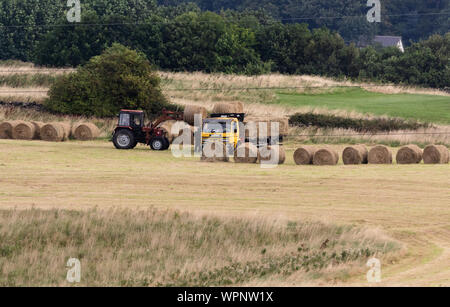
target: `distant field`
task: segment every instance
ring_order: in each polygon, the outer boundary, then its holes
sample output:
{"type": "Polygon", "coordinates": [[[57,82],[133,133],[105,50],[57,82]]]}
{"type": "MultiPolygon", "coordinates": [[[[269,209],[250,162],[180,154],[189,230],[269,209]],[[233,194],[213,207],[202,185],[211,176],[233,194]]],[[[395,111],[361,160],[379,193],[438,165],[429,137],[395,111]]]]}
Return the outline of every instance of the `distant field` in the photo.
{"type": "Polygon", "coordinates": [[[370,92],[360,89],[350,89],[348,90],[338,90],[334,93],[304,94],[297,94],[279,93],[277,103],[294,107],[310,107],[325,108],[333,110],[341,110],[356,111],[362,113],[368,113],[378,115],[385,115],[419,120],[433,123],[450,124],[450,97],[446,96],[423,95],[417,94],[386,94],[370,92]]]}
{"type": "MultiPolygon", "coordinates": [[[[296,144],[287,144],[287,163],[273,170],[262,169],[255,165],[227,163],[201,163],[198,158],[175,159],[170,152],[153,152],[143,146],[131,151],[118,151],[107,141],[53,143],[0,140],[0,210],[30,208],[79,210],[121,208],[144,210],[151,208],[180,210],[195,214],[204,214],[226,218],[237,217],[254,221],[260,218],[280,221],[285,225],[290,222],[320,221],[334,225],[355,225],[359,227],[378,228],[364,236],[363,243],[373,235],[382,241],[384,233],[406,245],[407,252],[394,259],[383,260],[383,285],[450,285],[450,248],[449,165],[380,165],[319,167],[294,165],[292,155],[296,144]]],[[[22,248],[34,247],[64,252],[76,251],[76,247],[67,241],[69,249],[64,251],[60,245],[13,245],[22,228],[32,227],[32,215],[21,215],[6,212],[2,213],[7,222],[9,214],[22,223],[14,228],[18,233],[7,232],[10,244],[0,254],[20,257],[18,261],[2,267],[10,272],[20,268],[20,263],[28,263],[27,257],[34,257],[35,251],[31,250],[29,255],[21,253],[22,248]]],[[[365,264],[363,260],[356,266],[350,266],[337,275],[336,267],[319,270],[306,283],[327,285],[337,283],[365,285],[365,264]]],[[[305,285],[305,275],[298,273],[260,278],[255,275],[241,282],[246,285],[305,285]]],[[[58,220],[52,220],[53,213],[37,212],[40,220],[46,221],[43,216],[47,214],[49,224],[39,223],[39,229],[64,229],[67,213],[58,220]]],[[[105,214],[104,218],[116,221],[113,240],[123,240],[125,225],[113,216],[105,214]]],[[[236,250],[238,259],[245,260],[247,256],[264,252],[264,244],[257,244],[248,254],[241,250],[236,250]]],[[[112,275],[111,283],[141,284],[130,279],[134,275],[127,272],[125,276],[112,275]]],[[[133,268],[138,272],[148,259],[141,247],[131,254],[140,259],[133,268]]],[[[46,273],[45,283],[52,283],[43,263],[35,269],[46,273]]],[[[113,262],[107,260],[102,267],[112,274],[113,262]]],[[[45,261],[63,263],[62,258],[52,258],[49,253],[45,261]]],[[[121,257],[127,258],[129,245],[123,244],[121,257]]],[[[25,276],[12,274],[11,283],[18,282],[25,276]]],[[[276,250],[279,245],[270,243],[266,251],[276,250]]],[[[103,242],[85,243],[81,241],[80,248],[103,242]]],[[[65,241],[64,232],[59,237],[55,231],[55,238],[65,241]]],[[[289,251],[295,251],[297,244],[288,245],[289,251]]],[[[315,249],[324,237],[320,235],[315,244],[315,249]]],[[[89,253],[85,256],[96,258],[99,254],[89,253]]],[[[341,152],[344,146],[333,146],[341,152]]],[[[103,214],[93,212],[101,220],[103,214]]],[[[194,239],[201,236],[201,232],[196,232],[194,239]]],[[[198,227],[189,222],[187,227],[198,227]]],[[[204,259],[213,254],[203,254],[204,259]]],[[[83,227],[91,227],[87,221],[83,227]]],[[[227,224],[225,219],[218,222],[227,224]]],[[[86,235],[81,231],[80,238],[86,235]]],[[[25,267],[33,272],[34,268],[25,267]]]]}

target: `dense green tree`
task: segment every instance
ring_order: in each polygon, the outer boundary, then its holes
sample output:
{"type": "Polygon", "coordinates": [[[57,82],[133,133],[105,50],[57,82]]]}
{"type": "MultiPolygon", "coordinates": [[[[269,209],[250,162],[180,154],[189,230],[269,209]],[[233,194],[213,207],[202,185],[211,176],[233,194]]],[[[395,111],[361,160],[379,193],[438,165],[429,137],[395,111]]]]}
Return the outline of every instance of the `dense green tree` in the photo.
{"type": "Polygon", "coordinates": [[[47,109],[56,112],[102,117],[115,116],[121,108],[138,109],[145,110],[150,117],[160,112],[164,108],[173,108],[161,93],[159,76],[152,70],[150,63],[145,55],[129,49],[119,44],[115,44],[106,50],[99,56],[94,57],[84,65],[78,68],[77,72],[63,76],[52,86],[49,92],[49,99],[44,103],[47,109]]]}

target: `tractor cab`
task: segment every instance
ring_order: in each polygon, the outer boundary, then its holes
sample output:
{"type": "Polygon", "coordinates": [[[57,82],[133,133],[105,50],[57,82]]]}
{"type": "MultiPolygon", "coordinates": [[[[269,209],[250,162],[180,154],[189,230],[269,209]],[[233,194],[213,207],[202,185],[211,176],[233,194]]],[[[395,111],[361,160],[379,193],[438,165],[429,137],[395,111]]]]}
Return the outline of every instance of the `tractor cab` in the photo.
{"type": "Polygon", "coordinates": [[[145,112],[141,111],[121,110],[119,117],[118,127],[130,128],[135,129],[139,129],[143,127],[144,125],[144,113],[145,112]]]}

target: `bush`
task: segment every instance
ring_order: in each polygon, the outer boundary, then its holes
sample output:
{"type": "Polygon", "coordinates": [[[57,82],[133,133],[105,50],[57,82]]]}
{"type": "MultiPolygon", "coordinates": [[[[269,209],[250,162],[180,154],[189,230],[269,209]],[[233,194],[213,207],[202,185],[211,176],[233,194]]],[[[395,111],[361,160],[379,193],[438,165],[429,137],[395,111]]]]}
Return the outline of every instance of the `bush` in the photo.
{"type": "Polygon", "coordinates": [[[331,115],[308,113],[298,113],[291,116],[289,121],[290,125],[302,127],[309,127],[311,126],[321,128],[332,128],[351,129],[360,132],[369,132],[373,133],[380,132],[387,132],[399,130],[416,130],[420,128],[424,128],[429,127],[429,124],[420,123],[412,120],[404,120],[396,118],[359,119],[339,117],[340,116],[331,115]]]}
{"type": "Polygon", "coordinates": [[[163,95],[160,88],[160,78],[153,72],[149,62],[144,55],[119,44],[114,44],[101,55],[94,57],[74,73],[66,75],[58,79],[49,91],[49,99],[45,101],[46,108],[54,112],[70,114],[103,117],[115,116],[122,109],[142,109],[152,118],[164,108],[173,110],[176,106],[169,104],[163,95]]]}

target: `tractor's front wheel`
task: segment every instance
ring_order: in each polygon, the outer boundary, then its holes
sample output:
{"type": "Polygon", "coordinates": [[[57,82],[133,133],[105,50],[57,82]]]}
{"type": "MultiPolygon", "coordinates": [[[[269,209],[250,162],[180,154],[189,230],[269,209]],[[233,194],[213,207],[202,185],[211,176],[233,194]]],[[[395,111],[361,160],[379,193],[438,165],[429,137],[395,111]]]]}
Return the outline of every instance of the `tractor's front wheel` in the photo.
{"type": "Polygon", "coordinates": [[[153,138],[150,142],[150,146],[152,150],[159,151],[167,150],[168,149],[170,145],[167,139],[166,139],[162,137],[155,137],[157,138],[153,138]]]}
{"type": "Polygon", "coordinates": [[[137,143],[133,134],[131,131],[123,129],[123,130],[116,131],[116,132],[113,137],[113,141],[114,145],[117,149],[125,150],[132,149],[136,147],[137,143]]]}

